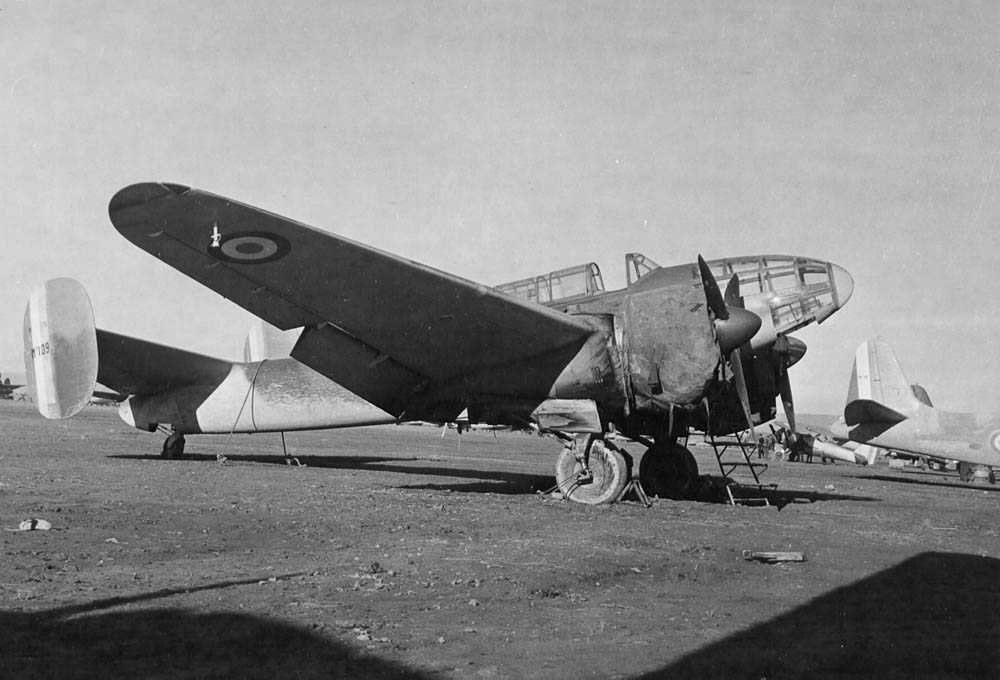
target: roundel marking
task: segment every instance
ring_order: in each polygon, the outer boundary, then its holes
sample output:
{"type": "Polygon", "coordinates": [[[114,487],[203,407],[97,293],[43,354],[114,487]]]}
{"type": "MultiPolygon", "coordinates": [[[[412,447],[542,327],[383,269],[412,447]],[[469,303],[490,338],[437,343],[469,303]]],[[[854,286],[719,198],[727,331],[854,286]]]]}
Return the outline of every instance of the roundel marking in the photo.
{"type": "Polygon", "coordinates": [[[273,261],[284,257],[291,249],[289,242],[281,235],[260,231],[252,232],[237,232],[220,236],[208,249],[209,254],[214,258],[228,262],[242,264],[259,264],[273,261]]]}
{"type": "Polygon", "coordinates": [[[993,432],[990,437],[990,442],[991,446],[995,452],[1000,453],[1000,430],[993,432]]]}

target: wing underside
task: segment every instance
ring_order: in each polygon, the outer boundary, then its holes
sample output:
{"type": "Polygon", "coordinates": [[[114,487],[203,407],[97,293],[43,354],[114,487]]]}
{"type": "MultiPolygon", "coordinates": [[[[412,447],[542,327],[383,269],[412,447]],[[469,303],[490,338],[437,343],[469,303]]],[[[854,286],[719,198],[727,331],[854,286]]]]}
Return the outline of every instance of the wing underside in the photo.
{"type": "Polygon", "coordinates": [[[306,327],[292,356],[395,415],[428,411],[435,386],[471,384],[486,393],[508,393],[512,390],[543,396],[567,361],[593,331],[584,320],[514,298],[483,286],[219,196],[177,185],[141,184],[122,189],[112,200],[108,210],[115,227],[133,243],[280,329],[306,327]],[[505,378],[504,366],[527,365],[532,378],[505,378]]]}

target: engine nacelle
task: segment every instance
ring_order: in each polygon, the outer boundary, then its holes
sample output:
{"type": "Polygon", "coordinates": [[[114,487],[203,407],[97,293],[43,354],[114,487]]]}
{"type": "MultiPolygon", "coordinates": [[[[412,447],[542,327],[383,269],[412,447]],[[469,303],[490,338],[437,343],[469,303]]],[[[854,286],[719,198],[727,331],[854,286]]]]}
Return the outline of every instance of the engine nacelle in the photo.
{"type": "Polygon", "coordinates": [[[712,322],[707,312],[705,294],[698,279],[693,280],[689,268],[658,269],[640,279],[629,291],[625,301],[624,318],[624,351],[631,383],[631,390],[636,409],[662,412],[674,405],[696,404],[706,393],[719,361],[720,354],[712,322]]]}

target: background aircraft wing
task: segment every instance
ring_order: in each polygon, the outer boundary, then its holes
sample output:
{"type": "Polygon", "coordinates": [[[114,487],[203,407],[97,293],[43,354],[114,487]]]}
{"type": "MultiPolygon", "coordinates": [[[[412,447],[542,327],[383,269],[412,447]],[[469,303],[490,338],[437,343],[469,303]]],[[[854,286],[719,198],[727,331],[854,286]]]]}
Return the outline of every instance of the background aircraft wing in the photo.
{"type": "MultiPolygon", "coordinates": [[[[279,328],[307,327],[291,355],[394,415],[428,416],[448,398],[436,387],[462,384],[464,378],[478,373],[477,392],[543,394],[593,330],[584,320],[503,294],[486,287],[220,196],[178,185],[147,183],[124,188],[114,196],[108,208],[113,224],[129,241],[279,328]]],[[[457,388],[447,392],[459,399],[457,388]]]]}
{"type": "Polygon", "coordinates": [[[124,395],[142,394],[153,394],[170,389],[188,386],[218,384],[229,374],[232,364],[227,361],[98,329],[97,334],[97,344],[99,356],[97,382],[124,395]]]}

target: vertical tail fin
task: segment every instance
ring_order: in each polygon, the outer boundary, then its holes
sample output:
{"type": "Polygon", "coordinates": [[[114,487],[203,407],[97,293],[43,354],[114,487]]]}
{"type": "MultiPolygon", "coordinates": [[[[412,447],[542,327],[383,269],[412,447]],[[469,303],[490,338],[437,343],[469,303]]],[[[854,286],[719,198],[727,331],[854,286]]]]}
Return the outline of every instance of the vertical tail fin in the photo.
{"type": "Polygon", "coordinates": [[[59,278],[48,281],[32,293],[25,311],[24,326],[24,356],[28,389],[40,413],[50,419],[69,417],[79,412],[90,400],[96,383],[98,368],[98,350],[92,307],[86,291],[77,281],[67,278],[59,278]]]}
{"type": "Polygon", "coordinates": [[[856,350],[845,410],[848,424],[873,420],[893,422],[898,422],[916,413],[921,405],[903,372],[890,345],[879,337],[862,342],[856,350]]]}
{"type": "Polygon", "coordinates": [[[301,331],[298,327],[288,331],[283,331],[258,318],[251,326],[244,344],[244,362],[251,362],[289,357],[301,331]]]}

